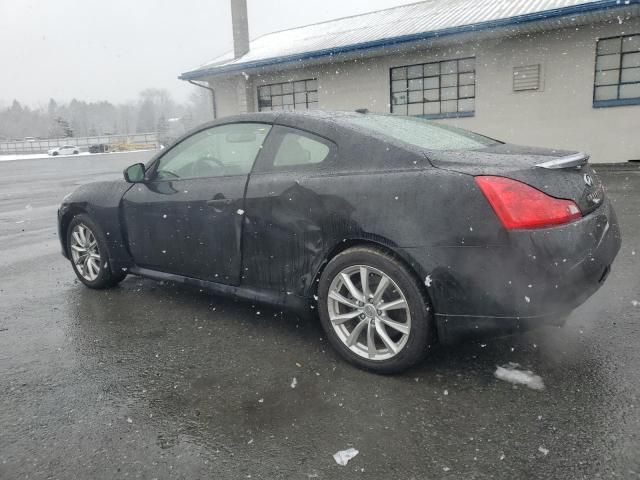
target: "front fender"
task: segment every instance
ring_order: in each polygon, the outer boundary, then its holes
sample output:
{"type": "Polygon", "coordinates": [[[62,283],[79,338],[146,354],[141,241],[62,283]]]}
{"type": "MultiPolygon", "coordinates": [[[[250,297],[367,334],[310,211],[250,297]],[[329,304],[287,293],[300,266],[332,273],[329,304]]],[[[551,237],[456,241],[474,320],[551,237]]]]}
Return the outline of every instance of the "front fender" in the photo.
{"type": "Polygon", "coordinates": [[[68,259],[67,230],[72,218],[81,213],[86,214],[102,228],[106,238],[108,259],[114,269],[121,268],[127,268],[133,263],[126,244],[126,234],[123,230],[120,215],[120,206],[123,195],[133,186],[123,181],[109,181],[92,183],[81,186],[64,199],[58,211],[58,232],[63,254],[68,259]]]}

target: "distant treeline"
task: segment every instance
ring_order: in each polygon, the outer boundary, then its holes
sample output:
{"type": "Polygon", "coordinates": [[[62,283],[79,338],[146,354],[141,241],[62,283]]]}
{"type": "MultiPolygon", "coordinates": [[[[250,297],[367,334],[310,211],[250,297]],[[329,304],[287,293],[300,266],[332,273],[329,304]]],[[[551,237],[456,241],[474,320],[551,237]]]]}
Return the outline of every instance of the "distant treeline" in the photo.
{"type": "Polygon", "coordinates": [[[35,108],[28,107],[15,100],[8,106],[0,104],[0,141],[22,140],[28,137],[42,138],[79,137],[99,135],[159,132],[160,136],[175,137],[190,128],[211,118],[211,101],[206,90],[193,91],[185,104],[180,104],[174,101],[166,90],[150,88],[140,92],[138,100],[120,104],[113,104],[107,101],[89,102],[74,99],[67,104],[57,103],[54,98],[49,100],[48,105],[35,108]]]}

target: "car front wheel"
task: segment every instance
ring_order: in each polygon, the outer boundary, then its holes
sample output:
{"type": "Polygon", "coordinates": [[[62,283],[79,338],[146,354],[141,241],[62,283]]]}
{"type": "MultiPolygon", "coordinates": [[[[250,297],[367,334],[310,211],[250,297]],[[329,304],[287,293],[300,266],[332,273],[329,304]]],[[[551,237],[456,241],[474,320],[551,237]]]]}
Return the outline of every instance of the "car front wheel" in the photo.
{"type": "Polygon", "coordinates": [[[96,289],[102,289],[114,286],[124,279],[127,274],[121,271],[113,272],[108,261],[106,245],[106,241],[101,229],[85,214],[80,214],[73,218],[69,226],[67,234],[67,244],[72,267],[79,280],[88,287],[96,289]]]}
{"type": "Polygon", "coordinates": [[[328,263],[321,276],[318,289],[318,296],[320,320],[331,344],[350,362],[360,367],[374,372],[387,374],[401,372],[421,361],[433,340],[432,315],[428,300],[423,293],[415,277],[401,261],[377,249],[368,247],[355,247],[340,253],[328,263]]]}

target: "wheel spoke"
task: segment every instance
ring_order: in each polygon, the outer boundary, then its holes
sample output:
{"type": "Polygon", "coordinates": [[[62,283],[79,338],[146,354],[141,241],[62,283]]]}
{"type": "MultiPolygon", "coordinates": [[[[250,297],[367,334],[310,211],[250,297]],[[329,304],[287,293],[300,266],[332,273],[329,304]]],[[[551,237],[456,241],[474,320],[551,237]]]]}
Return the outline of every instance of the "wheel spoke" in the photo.
{"type": "Polygon", "coordinates": [[[99,264],[94,257],[90,257],[89,262],[88,262],[93,275],[97,277],[99,273],[100,269],[99,264]]]}
{"type": "Polygon", "coordinates": [[[86,248],[85,248],[81,246],[76,244],[72,244],[71,247],[74,250],[79,253],[83,253],[86,252],[86,248]]]}
{"type": "Polygon", "coordinates": [[[81,240],[81,244],[84,246],[86,246],[87,242],[86,234],[86,230],[84,226],[80,225],[77,230],[80,238],[81,240]]]}
{"type": "Polygon", "coordinates": [[[84,276],[90,276],[89,268],[88,265],[90,257],[89,256],[85,256],[83,261],[82,264],[82,272],[84,276]]]}
{"type": "Polygon", "coordinates": [[[343,304],[352,308],[358,309],[359,307],[356,302],[348,299],[336,291],[332,290],[329,295],[329,297],[343,304]]]}
{"type": "Polygon", "coordinates": [[[347,346],[351,347],[358,339],[363,329],[369,323],[366,319],[359,322],[353,330],[349,336],[346,340],[346,342],[347,346]]]}
{"type": "Polygon", "coordinates": [[[385,311],[387,310],[391,310],[402,309],[407,307],[407,305],[406,301],[402,298],[400,298],[400,299],[382,304],[378,306],[378,309],[385,311]]]}
{"type": "Polygon", "coordinates": [[[84,245],[84,243],[81,238],[79,233],[78,230],[74,230],[72,234],[73,237],[78,245],[84,245]]]}
{"type": "Polygon", "coordinates": [[[397,322],[385,316],[380,316],[379,318],[384,324],[405,335],[409,333],[409,326],[403,323],[397,322]]]}
{"type": "Polygon", "coordinates": [[[377,352],[375,344],[375,335],[374,337],[375,328],[371,322],[367,322],[368,326],[367,333],[367,347],[369,358],[374,358],[377,352]]]}
{"type": "Polygon", "coordinates": [[[365,299],[369,299],[372,295],[370,291],[369,284],[369,271],[366,267],[362,266],[360,268],[360,275],[362,292],[365,299]]]}
{"type": "Polygon", "coordinates": [[[331,322],[335,325],[339,325],[345,323],[350,320],[360,315],[361,311],[359,310],[355,310],[344,314],[334,315],[330,317],[331,322]]]}
{"type": "Polygon", "coordinates": [[[380,301],[390,282],[389,283],[389,278],[385,275],[384,274],[381,278],[380,283],[379,283],[373,296],[373,300],[375,304],[376,303],[380,301]]]}
{"type": "Polygon", "coordinates": [[[381,321],[375,321],[375,328],[377,333],[380,337],[386,347],[394,353],[398,353],[398,347],[391,339],[388,335],[381,321]]]}
{"type": "Polygon", "coordinates": [[[364,295],[355,286],[351,280],[350,276],[345,273],[341,273],[341,277],[345,286],[346,286],[351,295],[357,300],[363,302],[365,301],[364,295]]]}

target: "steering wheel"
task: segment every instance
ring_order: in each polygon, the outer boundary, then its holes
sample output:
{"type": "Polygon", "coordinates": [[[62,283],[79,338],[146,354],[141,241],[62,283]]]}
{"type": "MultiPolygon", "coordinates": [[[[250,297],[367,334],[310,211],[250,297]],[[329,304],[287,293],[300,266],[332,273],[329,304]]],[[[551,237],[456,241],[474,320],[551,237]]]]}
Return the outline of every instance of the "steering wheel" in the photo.
{"type": "Polygon", "coordinates": [[[205,176],[209,173],[214,173],[218,172],[218,168],[224,169],[226,165],[216,158],[211,156],[205,156],[207,157],[202,157],[192,163],[192,174],[194,177],[201,176],[205,176]]]}

